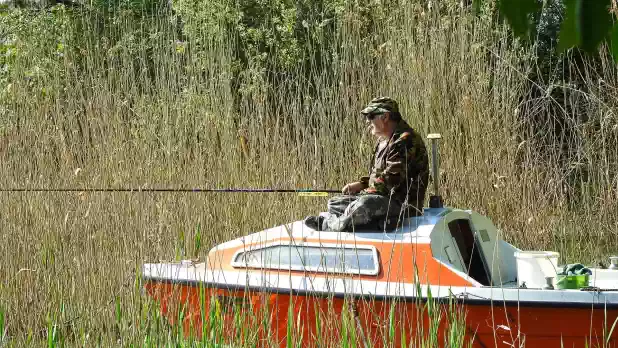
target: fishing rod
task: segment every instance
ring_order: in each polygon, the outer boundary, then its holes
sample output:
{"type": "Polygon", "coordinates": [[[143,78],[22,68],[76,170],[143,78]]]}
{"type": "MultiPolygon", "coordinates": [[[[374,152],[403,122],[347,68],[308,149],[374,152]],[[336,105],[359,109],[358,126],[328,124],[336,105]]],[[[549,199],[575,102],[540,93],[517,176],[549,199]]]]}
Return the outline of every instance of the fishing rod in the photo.
{"type": "Polygon", "coordinates": [[[284,189],[262,188],[255,189],[241,188],[185,188],[143,188],[139,187],[135,188],[43,188],[35,187],[33,188],[0,188],[0,192],[128,192],[132,193],[161,192],[184,193],[271,193],[296,193],[301,195],[314,196],[324,196],[330,193],[340,193],[342,190],[324,189],[284,189]]]}

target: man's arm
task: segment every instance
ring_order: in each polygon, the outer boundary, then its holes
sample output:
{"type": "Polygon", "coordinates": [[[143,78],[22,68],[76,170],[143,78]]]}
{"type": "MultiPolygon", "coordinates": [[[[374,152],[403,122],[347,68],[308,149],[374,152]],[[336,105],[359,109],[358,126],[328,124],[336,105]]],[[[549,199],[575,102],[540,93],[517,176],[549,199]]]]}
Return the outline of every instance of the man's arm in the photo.
{"type": "Polygon", "coordinates": [[[349,194],[353,195],[358,193],[360,192],[368,186],[369,185],[360,181],[358,182],[350,183],[344,186],[342,190],[343,195],[344,194],[349,194]]]}

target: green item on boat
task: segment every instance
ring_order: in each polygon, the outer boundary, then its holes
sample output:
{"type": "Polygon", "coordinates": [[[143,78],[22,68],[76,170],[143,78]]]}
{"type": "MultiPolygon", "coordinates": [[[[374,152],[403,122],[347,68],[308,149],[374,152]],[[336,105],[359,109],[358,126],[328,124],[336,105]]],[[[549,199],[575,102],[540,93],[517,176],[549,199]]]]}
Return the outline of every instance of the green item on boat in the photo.
{"type": "Polygon", "coordinates": [[[589,286],[589,276],[592,275],[592,271],[579,262],[575,264],[569,264],[564,266],[562,272],[558,273],[556,279],[557,289],[578,289],[589,286]]]}
{"type": "Polygon", "coordinates": [[[577,275],[592,275],[592,274],[591,270],[586,267],[582,264],[581,263],[577,263],[575,264],[571,264],[565,265],[562,272],[557,274],[560,275],[572,276],[577,275]]]}
{"type": "Polygon", "coordinates": [[[558,274],[556,280],[556,284],[558,289],[578,289],[586,287],[589,285],[589,274],[581,275],[562,275],[558,274]]]}

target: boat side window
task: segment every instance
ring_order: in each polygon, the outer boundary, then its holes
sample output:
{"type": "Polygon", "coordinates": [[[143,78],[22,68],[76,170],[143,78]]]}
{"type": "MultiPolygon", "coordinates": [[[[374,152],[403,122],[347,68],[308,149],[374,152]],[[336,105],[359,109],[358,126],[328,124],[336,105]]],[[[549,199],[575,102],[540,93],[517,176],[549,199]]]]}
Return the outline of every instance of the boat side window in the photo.
{"type": "Polygon", "coordinates": [[[376,248],[370,247],[353,248],[345,247],[327,247],[316,245],[272,245],[248,251],[238,252],[233,259],[232,266],[237,267],[263,268],[289,270],[355,274],[374,275],[378,274],[378,260],[376,248]]]}

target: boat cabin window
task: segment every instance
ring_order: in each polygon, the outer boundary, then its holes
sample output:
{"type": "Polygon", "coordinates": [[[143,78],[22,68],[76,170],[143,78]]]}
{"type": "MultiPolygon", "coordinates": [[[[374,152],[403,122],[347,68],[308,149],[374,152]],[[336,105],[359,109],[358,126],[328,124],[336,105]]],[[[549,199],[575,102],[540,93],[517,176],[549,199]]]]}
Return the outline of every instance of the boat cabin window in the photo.
{"type": "Polygon", "coordinates": [[[248,251],[237,252],[233,258],[232,267],[244,267],[278,269],[285,270],[356,274],[371,275],[377,275],[379,270],[377,250],[370,246],[357,248],[334,246],[306,245],[273,245],[248,251]]]}

